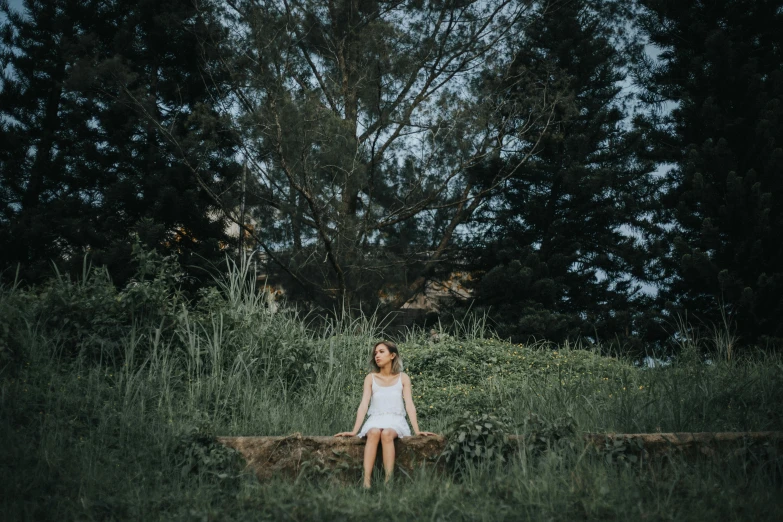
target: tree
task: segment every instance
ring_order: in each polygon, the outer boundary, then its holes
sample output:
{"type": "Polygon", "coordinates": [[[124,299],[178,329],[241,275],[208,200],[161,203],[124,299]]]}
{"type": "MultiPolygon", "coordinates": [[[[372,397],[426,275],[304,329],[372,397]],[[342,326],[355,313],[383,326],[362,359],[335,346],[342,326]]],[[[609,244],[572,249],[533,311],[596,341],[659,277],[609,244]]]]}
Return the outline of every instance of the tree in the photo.
{"type": "Polygon", "coordinates": [[[14,13],[5,1],[1,6],[8,19],[3,28],[3,87],[0,97],[2,115],[0,155],[3,207],[0,249],[4,268],[21,262],[26,280],[34,282],[48,272],[49,263],[78,264],[87,251],[97,263],[108,264],[118,284],[132,274],[130,233],[135,230],[149,245],[178,254],[188,266],[221,257],[220,242],[226,243],[225,221],[208,192],[230,183],[239,171],[233,156],[234,142],[213,109],[217,79],[205,83],[203,75],[210,58],[196,51],[201,41],[222,30],[207,2],[198,7],[185,0],[126,2],[87,2],[63,0],[55,2],[26,1],[24,14],[14,13]],[[198,158],[211,175],[197,179],[168,140],[176,135],[178,148],[199,150],[198,158]]]}
{"type": "Polygon", "coordinates": [[[783,312],[783,205],[783,54],[783,12],[779,1],[723,0],[708,2],[684,2],[642,0],[643,14],[639,21],[640,31],[662,51],[657,60],[641,59],[637,69],[639,85],[644,89],[646,102],[655,110],[637,123],[648,134],[649,156],[674,166],[665,177],[664,210],[660,220],[671,224],[670,230],[663,230],[656,245],[662,258],[661,273],[667,284],[662,294],[672,312],[685,310],[708,324],[719,325],[725,319],[746,342],[778,342],[783,333],[779,318],[783,312]],[[663,103],[674,104],[671,111],[660,110],[663,103]]]}
{"type": "Polygon", "coordinates": [[[61,258],[74,236],[78,235],[80,219],[90,205],[83,195],[96,189],[95,165],[97,133],[88,123],[95,109],[91,101],[72,96],[67,85],[68,72],[80,57],[80,40],[85,30],[79,22],[90,7],[77,2],[26,2],[27,15],[13,11],[5,0],[0,5],[0,10],[8,19],[2,29],[2,90],[0,94],[0,169],[2,173],[0,248],[3,268],[22,262],[23,276],[34,277],[48,268],[49,260],[61,258]]]}
{"type": "MultiPolygon", "coordinates": [[[[625,78],[627,63],[621,46],[623,21],[627,13],[616,1],[580,0],[567,2],[542,3],[535,17],[513,49],[510,78],[531,74],[550,81],[552,88],[561,92],[553,121],[534,156],[506,180],[502,192],[487,205],[473,223],[474,232],[465,243],[473,269],[486,272],[477,286],[477,305],[490,309],[500,334],[522,342],[534,337],[559,342],[585,337],[611,342],[621,338],[625,344],[642,335],[635,320],[642,300],[641,283],[648,279],[643,238],[651,226],[645,219],[655,199],[656,189],[651,164],[638,161],[639,134],[627,130],[625,100],[620,83],[625,78]]],[[[523,102],[528,95],[504,78],[486,78],[489,88],[523,102]]]]}
{"type": "Polygon", "coordinates": [[[528,131],[545,127],[555,101],[543,87],[530,86],[529,114],[513,114],[528,125],[508,126],[509,117],[493,98],[479,99],[470,81],[482,71],[495,65],[501,50],[519,29],[528,4],[509,0],[475,1],[278,1],[261,3],[237,0],[227,14],[234,36],[224,57],[224,69],[232,72],[232,104],[226,107],[243,136],[243,151],[251,170],[253,195],[259,203],[249,209],[255,222],[254,240],[264,249],[292,293],[319,297],[325,302],[377,302],[379,289],[384,287],[395,305],[423,287],[426,276],[447,254],[456,229],[498,188],[510,171],[500,171],[480,187],[471,181],[470,170],[477,164],[513,149],[520,164],[535,147],[539,135],[528,131]]]}

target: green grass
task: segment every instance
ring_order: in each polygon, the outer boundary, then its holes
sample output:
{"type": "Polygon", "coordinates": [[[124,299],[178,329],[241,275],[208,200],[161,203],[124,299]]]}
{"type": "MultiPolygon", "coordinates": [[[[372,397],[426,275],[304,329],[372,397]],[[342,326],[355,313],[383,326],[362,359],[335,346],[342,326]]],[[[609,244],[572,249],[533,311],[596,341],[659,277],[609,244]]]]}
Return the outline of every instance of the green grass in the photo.
{"type": "MultiPolygon", "coordinates": [[[[588,519],[713,520],[782,519],[783,513],[783,462],[778,458],[649,462],[641,465],[605,461],[586,452],[580,442],[537,456],[522,451],[507,464],[470,468],[460,479],[426,469],[409,478],[399,473],[393,486],[363,493],[357,485],[341,485],[321,476],[261,483],[239,471],[230,452],[206,445],[199,435],[329,435],[352,427],[370,348],[380,334],[378,317],[326,322],[317,327],[291,310],[271,311],[241,265],[226,277],[219,291],[206,292],[198,304],[185,303],[159,279],[117,293],[99,278],[73,283],[61,279],[42,291],[2,288],[0,304],[3,320],[0,383],[0,487],[3,520],[94,520],[369,519],[561,520],[588,519]]],[[[783,430],[783,359],[766,353],[718,358],[710,366],[696,362],[648,370],[574,346],[512,345],[492,337],[480,320],[467,320],[455,328],[456,337],[442,331],[436,344],[421,332],[410,332],[399,346],[412,383],[422,429],[441,432],[460,413],[494,411],[520,426],[532,412],[550,421],[571,417],[577,432],[783,430]]]]}

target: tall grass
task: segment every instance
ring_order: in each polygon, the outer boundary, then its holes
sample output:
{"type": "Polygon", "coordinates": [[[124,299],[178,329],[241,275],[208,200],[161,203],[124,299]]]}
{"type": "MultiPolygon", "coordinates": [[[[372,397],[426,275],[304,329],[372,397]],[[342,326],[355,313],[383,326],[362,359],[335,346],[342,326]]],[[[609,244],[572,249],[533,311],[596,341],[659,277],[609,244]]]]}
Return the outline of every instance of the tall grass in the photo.
{"type": "MultiPolygon", "coordinates": [[[[215,290],[204,293],[199,303],[186,303],[160,279],[113,294],[106,279],[85,274],[86,282],[56,281],[57,287],[38,294],[15,287],[0,288],[0,310],[12,325],[2,339],[8,349],[0,374],[0,487],[4,519],[261,519],[409,518],[489,520],[642,518],[692,520],[740,518],[774,519],[783,514],[781,499],[783,465],[777,455],[758,462],[740,456],[729,462],[670,460],[641,467],[589,457],[578,437],[572,445],[539,457],[522,450],[509,465],[472,467],[460,480],[428,469],[398,478],[392,489],[363,494],[358,488],[322,479],[260,483],[230,467],[226,454],[202,441],[213,435],[332,434],[352,426],[372,343],[382,337],[385,317],[343,314],[316,323],[286,307],[275,307],[257,284],[248,263],[233,264],[215,290]],[[76,332],[52,321],[52,310],[85,320],[81,302],[97,294],[120,302],[132,299],[168,299],[165,314],[122,316],[124,308],[101,307],[96,301],[84,304],[98,318],[99,338],[86,331],[76,332]],[[50,296],[71,296],[66,308],[50,296]],[[198,468],[186,459],[198,450],[198,468]]],[[[783,361],[778,355],[724,356],[705,366],[696,359],[666,368],[640,369],[627,361],[600,356],[572,345],[512,345],[494,338],[483,317],[467,316],[448,331],[441,327],[435,334],[411,329],[399,343],[423,429],[441,431],[461,412],[495,410],[521,427],[532,412],[548,420],[570,418],[578,433],[592,431],[642,432],[649,431],[783,430],[783,361]]],[[[691,339],[690,349],[703,350],[720,341],[691,339]]]]}

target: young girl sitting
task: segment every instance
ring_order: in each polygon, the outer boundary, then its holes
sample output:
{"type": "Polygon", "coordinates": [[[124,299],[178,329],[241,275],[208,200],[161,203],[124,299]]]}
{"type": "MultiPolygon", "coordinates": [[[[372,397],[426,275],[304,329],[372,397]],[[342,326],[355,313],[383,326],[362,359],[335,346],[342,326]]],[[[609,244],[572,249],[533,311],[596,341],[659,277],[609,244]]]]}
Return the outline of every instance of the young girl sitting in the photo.
{"type": "Polygon", "coordinates": [[[397,347],[393,342],[381,341],[374,346],[370,365],[373,371],[364,379],[363,396],[357,412],[356,422],[353,431],[339,433],[334,436],[352,436],[367,437],[364,456],[364,487],[368,489],[371,485],[372,472],[377,454],[378,443],[382,443],[382,454],[387,483],[393,474],[395,455],[394,438],[412,436],[405,418],[406,410],[415,435],[430,436],[435,434],[431,432],[421,432],[418,427],[415,407],[412,400],[411,381],[406,374],[401,372],[402,366],[397,347]],[[367,412],[369,416],[363,427],[359,430],[367,412]]]}

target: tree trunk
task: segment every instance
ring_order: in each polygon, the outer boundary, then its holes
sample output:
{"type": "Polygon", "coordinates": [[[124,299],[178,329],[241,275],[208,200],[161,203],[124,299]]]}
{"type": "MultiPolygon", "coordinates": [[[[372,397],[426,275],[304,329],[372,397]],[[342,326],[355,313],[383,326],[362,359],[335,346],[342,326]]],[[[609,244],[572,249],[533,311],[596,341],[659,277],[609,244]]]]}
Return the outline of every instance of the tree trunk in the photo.
{"type": "MultiPolygon", "coordinates": [[[[36,145],[36,154],[27,189],[22,197],[22,208],[24,212],[36,208],[40,202],[40,197],[45,187],[47,174],[51,176],[51,154],[59,124],[59,113],[66,67],[66,57],[61,58],[52,77],[52,85],[45,106],[40,139],[36,145]]],[[[62,42],[69,42],[72,38],[72,27],[69,27],[62,36],[62,42]]]]}

